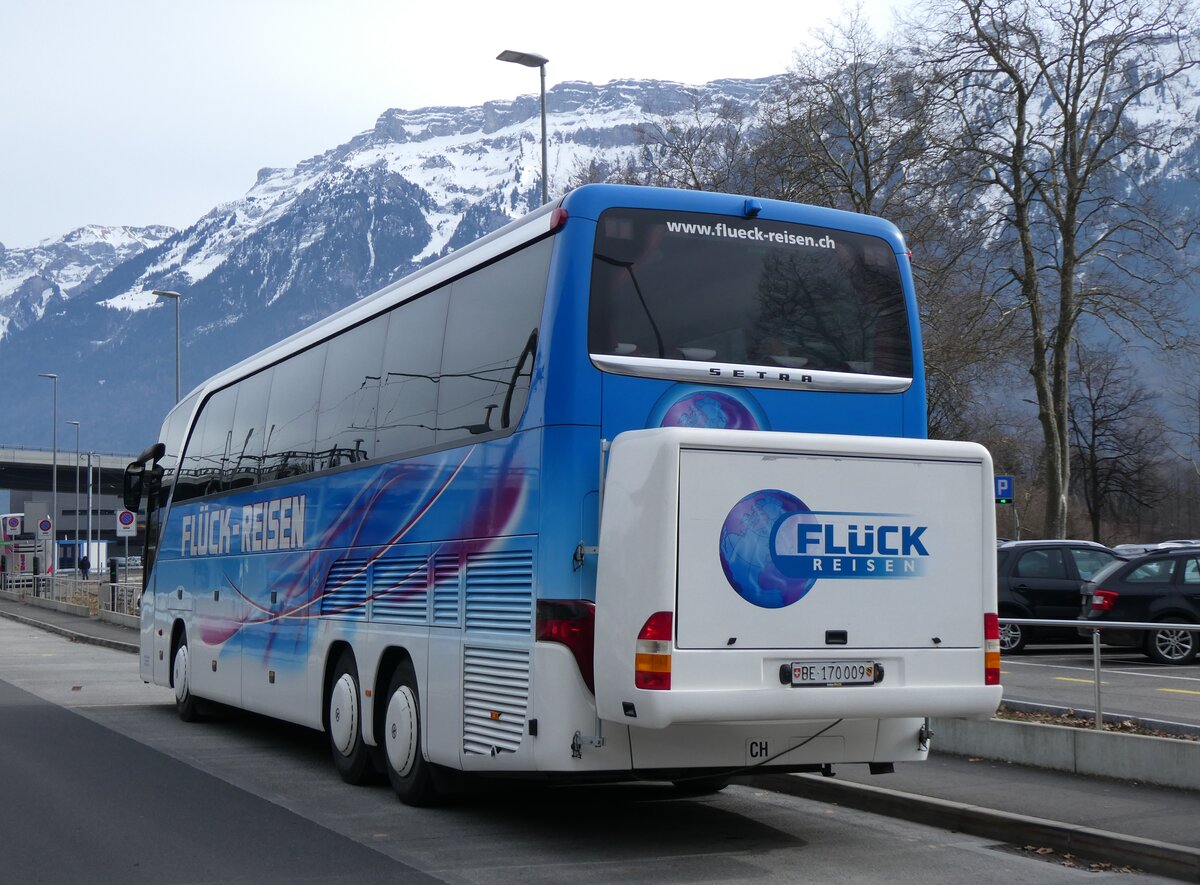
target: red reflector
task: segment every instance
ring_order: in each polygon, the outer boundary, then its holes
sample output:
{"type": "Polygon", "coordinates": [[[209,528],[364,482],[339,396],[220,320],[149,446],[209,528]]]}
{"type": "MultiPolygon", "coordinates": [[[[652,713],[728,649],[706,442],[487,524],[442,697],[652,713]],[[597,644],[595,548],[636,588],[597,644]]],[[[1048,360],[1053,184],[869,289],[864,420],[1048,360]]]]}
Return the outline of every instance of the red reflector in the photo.
{"type": "Polygon", "coordinates": [[[567,211],[563,207],[559,207],[552,210],[550,218],[550,231],[556,231],[566,224],[568,217],[567,211]]]}
{"type": "Polygon", "coordinates": [[[1091,607],[1093,611],[1102,612],[1107,612],[1112,610],[1119,594],[1114,591],[1100,589],[1093,592],[1091,607]]]}
{"type": "Polygon", "coordinates": [[[671,673],[669,672],[635,672],[635,687],[640,689],[655,690],[670,690],[671,686],[671,673]]]}

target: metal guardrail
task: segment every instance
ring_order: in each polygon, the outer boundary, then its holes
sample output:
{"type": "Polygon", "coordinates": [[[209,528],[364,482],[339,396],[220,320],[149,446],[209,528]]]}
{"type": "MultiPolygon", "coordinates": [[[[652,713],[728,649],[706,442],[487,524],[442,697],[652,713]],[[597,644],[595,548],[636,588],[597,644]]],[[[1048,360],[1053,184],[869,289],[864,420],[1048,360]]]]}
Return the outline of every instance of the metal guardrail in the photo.
{"type": "Polygon", "coordinates": [[[1103,730],[1103,719],[1101,697],[1101,634],[1103,630],[1109,629],[1147,631],[1159,631],[1168,629],[1184,633],[1200,633],[1200,624],[1176,623],[1163,623],[1104,621],[1095,621],[1082,619],[1068,620],[1009,618],[1001,617],[998,623],[1034,627],[1069,627],[1090,631],[1093,661],[1094,691],[1094,729],[1103,730]]]}
{"type": "Polygon", "coordinates": [[[142,589],[140,581],[135,583],[127,582],[110,583],[105,585],[107,589],[107,598],[101,600],[101,609],[113,612],[137,617],[140,613],[140,600],[142,589]]]}
{"type": "Polygon", "coordinates": [[[85,579],[78,575],[62,575],[58,576],[0,573],[0,590],[16,594],[22,597],[42,599],[86,607],[91,615],[106,611],[135,616],[140,615],[141,580],[110,582],[107,573],[103,572],[98,576],[85,579]]]}

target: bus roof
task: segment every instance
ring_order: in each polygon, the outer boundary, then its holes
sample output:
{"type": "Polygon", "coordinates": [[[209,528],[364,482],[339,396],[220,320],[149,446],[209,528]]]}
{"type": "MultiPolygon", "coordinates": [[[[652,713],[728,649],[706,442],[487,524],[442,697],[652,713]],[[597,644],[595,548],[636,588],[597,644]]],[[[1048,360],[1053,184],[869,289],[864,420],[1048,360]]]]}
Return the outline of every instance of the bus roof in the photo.
{"type": "Polygon", "coordinates": [[[700,191],[625,185],[587,184],[530,213],[322,319],[201,382],[180,401],[221,388],[318,343],[420,293],[456,277],[474,265],[488,261],[548,233],[554,224],[553,210],[564,207],[569,216],[596,219],[605,209],[616,206],[687,212],[703,212],[804,224],[858,232],[882,238],[900,255],[908,250],[896,226],[881,218],[844,211],[763,198],[700,191]]]}

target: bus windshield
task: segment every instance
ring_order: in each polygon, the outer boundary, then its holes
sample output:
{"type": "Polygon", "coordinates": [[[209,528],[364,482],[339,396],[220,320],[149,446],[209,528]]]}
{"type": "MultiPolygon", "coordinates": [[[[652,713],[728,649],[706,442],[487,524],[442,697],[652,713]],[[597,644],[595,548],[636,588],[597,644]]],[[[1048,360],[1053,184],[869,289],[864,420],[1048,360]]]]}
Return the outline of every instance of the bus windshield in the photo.
{"type": "Polygon", "coordinates": [[[588,350],[596,357],[624,357],[754,365],[909,378],[913,372],[910,333],[897,261],[890,244],[873,236],[762,219],[622,208],[605,210],[599,221],[592,263],[588,350]]]}

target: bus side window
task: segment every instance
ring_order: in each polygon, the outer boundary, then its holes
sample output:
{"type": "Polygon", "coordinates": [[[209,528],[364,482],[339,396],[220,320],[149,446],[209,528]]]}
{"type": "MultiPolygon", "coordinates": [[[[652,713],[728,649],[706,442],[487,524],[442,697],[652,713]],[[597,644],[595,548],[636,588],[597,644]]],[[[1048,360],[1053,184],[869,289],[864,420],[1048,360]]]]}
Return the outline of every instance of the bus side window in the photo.
{"type": "Polygon", "coordinates": [[[205,401],[189,438],[182,459],[178,481],[173,498],[178,502],[218,492],[226,469],[231,426],[237,393],[237,387],[230,387],[218,392],[205,401]]]}
{"type": "Polygon", "coordinates": [[[260,482],[266,432],[265,424],[269,397],[275,370],[271,368],[239,381],[237,402],[234,414],[227,467],[222,484],[223,490],[233,490],[251,487],[260,482]]]}
{"type": "Polygon", "coordinates": [[[329,469],[374,458],[383,347],[388,325],[388,315],[382,315],[329,341],[318,412],[315,450],[316,470],[329,469]]]}
{"type": "Polygon", "coordinates": [[[376,457],[385,458],[433,445],[435,441],[439,375],[450,289],[445,287],[397,307],[392,314],[385,346],[379,400],[376,457]]]}
{"type": "Polygon", "coordinates": [[[326,356],[326,345],[322,344],[295,356],[276,366],[266,418],[266,446],[263,458],[263,482],[311,473],[315,469],[314,458],[318,403],[326,356]]]}
{"type": "Polygon", "coordinates": [[[438,403],[437,442],[441,443],[501,429],[501,416],[507,402],[512,423],[516,423],[523,411],[530,384],[532,362],[526,351],[539,324],[547,283],[552,241],[548,239],[530,246],[455,282],[452,287],[438,403]]]}

